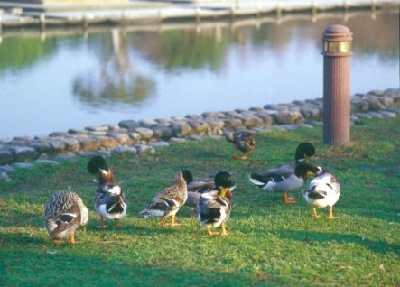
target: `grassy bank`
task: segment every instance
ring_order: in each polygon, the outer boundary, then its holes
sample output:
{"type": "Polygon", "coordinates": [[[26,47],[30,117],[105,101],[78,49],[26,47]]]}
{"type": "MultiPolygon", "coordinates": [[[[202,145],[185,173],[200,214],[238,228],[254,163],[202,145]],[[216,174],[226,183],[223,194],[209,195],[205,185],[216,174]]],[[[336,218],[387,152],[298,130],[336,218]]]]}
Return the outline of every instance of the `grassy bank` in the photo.
{"type": "MultiPolygon", "coordinates": [[[[363,125],[352,126],[352,145],[331,148],[320,143],[321,128],[302,128],[292,131],[277,131],[256,135],[257,149],[246,162],[231,161],[233,146],[222,140],[207,140],[174,145],[159,150],[154,154],[113,157],[108,160],[128,197],[128,215],[122,228],[116,231],[114,222],[107,222],[106,230],[97,230],[98,222],[92,202],[96,187],[86,169],[86,161],[68,162],[55,166],[38,166],[31,170],[15,171],[12,183],[0,183],[0,285],[13,286],[61,285],[66,286],[112,285],[169,286],[338,286],[394,286],[400,282],[400,137],[399,132],[400,118],[363,120],[363,125]],[[232,216],[227,225],[229,237],[208,237],[204,228],[199,226],[197,219],[189,217],[192,211],[185,207],[176,215],[182,226],[174,229],[161,227],[156,220],[146,220],[137,217],[139,211],[147,205],[155,193],[172,182],[176,171],[184,167],[191,169],[196,180],[208,178],[221,169],[233,171],[238,187],[234,192],[232,216]],[[284,205],[279,194],[261,192],[247,181],[249,171],[257,171],[293,160],[293,151],[302,140],[316,143],[317,155],[312,161],[331,170],[341,182],[342,188],[341,198],[334,208],[335,220],[311,218],[311,208],[302,199],[299,191],[291,193],[299,200],[296,205],[284,205]],[[79,193],[90,210],[90,220],[86,231],[79,229],[76,235],[77,245],[53,245],[42,223],[44,205],[52,192],[68,187],[79,193]]],[[[327,210],[319,210],[320,215],[327,215],[327,210]]]]}

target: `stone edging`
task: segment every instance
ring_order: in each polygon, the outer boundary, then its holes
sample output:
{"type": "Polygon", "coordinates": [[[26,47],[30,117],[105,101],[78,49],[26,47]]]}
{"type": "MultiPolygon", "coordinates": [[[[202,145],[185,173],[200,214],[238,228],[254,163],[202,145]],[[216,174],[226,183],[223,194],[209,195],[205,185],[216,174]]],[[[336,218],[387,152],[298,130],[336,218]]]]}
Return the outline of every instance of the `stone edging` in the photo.
{"type": "MultiPolygon", "coordinates": [[[[321,124],[322,98],[312,100],[296,101],[290,104],[268,105],[246,109],[237,109],[233,111],[217,112],[206,112],[201,115],[190,115],[183,117],[172,117],[168,119],[142,120],[124,120],[115,125],[89,126],[82,130],[71,129],[67,132],[54,132],[47,136],[18,136],[11,139],[0,139],[0,181],[10,180],[7,174],[18,168],[29,168],[33,166],[32,162],[46,164],[58,164],[58,161],[72,159],[77,155],[88,157],[98,153],[102,154],[155,152],[155,148],[167,146],[171,143],[185,142],[187,140],[200,140],[205,135],[218,138],[228,131],[247,130],[254,132],[266,131],[274,128],[285,129],[294,128],[298,126],[311,126],[321,124]]],[[[356,124],[360,117],[396,117],[400,112],[400,89],[375,90],[371,91],[366,94],[357,94],[351,97],[351,121],[356,124]]]]}

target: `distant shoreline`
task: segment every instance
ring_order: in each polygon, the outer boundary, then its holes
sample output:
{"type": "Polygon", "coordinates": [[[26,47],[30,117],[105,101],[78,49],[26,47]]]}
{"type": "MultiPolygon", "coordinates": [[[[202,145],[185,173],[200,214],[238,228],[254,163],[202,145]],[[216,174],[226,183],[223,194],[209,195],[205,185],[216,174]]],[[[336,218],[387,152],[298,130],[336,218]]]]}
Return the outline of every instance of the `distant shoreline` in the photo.
{"type": "Polygon", "coordinates": [[[0,1],[0,37],[3,31],[12,30],[24,27],[38,28],[42,31],[71,26],[78,26],[87,31],[90,26],[109,25],[122,25],[163,23],[171,21],[192,21],[199,23],[205,20],[227,19],[233,21],[242,17],[272,17],[279,22],[285,20],[285,15],[304,14],[311,15],[316,20],[319,14],[338,12],[346,13],[363,9],[369,10],[374,14],[384,7],[399,7],[400,1],[384,1],[380,0],[370,1],[359,0],[301,1],[291,1],[290,5],[284,1],[271,0],[267,1],[248,1],[240,0],[220,1],[216,2],[212,1],[181,0],[175,1],[132,1],[128,2],[95,4],[91,1],[79,5],[66,2],[70,4],[55,4],[51,1],[39,1],[35,4],[20,1],[15,2],[0,1]]]}

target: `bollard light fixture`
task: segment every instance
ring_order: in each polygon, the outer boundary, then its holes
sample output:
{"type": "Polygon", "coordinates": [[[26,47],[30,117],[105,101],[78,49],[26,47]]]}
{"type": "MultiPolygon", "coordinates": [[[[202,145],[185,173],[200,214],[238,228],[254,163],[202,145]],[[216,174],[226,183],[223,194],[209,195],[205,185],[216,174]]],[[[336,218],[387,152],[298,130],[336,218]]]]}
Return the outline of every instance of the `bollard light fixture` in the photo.
{"type": "Polygon", "coordinates": [[[352,34],[347,26],[335,24],[328,27],[324,32],[322,36],[323,74],[323,142],[331,145],[346,144],[350,142],[350,62],[352,34]]]}
{"type": "Polygon", "coordinates": [[[323,34],[322,41],[322,54],[328,56],[347,56],[351,54],[351,48],[352,34],[347,27],[342,25],[336,24],[337,25],[332,25],[325,30],[323,34]]]}

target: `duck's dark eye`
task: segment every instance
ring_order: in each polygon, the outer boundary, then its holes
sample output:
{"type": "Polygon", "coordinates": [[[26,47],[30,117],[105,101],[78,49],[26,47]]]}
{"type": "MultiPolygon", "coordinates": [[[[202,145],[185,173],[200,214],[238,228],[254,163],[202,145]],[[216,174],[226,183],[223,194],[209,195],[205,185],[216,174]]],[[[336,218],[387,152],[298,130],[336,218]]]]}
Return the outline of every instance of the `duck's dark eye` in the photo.
{"type": "Polygon", "coordinates": [[[332,187],[329,183],[325,184],[331,189],[332,189],[332,187]]]}

